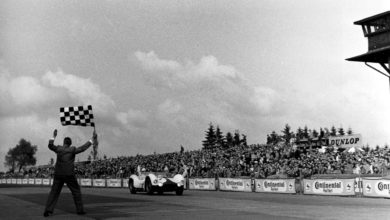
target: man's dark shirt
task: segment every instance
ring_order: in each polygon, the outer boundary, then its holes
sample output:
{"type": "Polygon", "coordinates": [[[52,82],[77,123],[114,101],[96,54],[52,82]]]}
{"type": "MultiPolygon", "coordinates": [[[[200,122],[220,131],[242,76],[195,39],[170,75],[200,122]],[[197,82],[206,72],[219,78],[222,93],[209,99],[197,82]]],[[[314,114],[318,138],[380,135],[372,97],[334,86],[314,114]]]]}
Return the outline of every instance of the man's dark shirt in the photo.
{"type": "Polygon", "coordinates": [[[88,149],[91,145],[91,141],[89,141],[83,145],[77,148],[73,146],[70,147],[66,146],[55,146],[54,143],[54,139],[50,139],[48,145],[49,149],[53,151],[57,154],[57,158],[55,166],[55,175],[74,175],[74,167],[75,155],[84,151],[88,149]]]}

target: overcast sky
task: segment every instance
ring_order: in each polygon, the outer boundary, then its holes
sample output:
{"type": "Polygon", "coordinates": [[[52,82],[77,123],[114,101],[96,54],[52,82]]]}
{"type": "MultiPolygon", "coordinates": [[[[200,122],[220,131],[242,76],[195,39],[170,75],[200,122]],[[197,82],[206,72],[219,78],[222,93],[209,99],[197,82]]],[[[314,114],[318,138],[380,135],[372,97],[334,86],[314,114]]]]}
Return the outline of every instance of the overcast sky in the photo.
{"type": "MultiPolygon", "coordinates": [[[[61,126],[59,118],[59,107],[93,104],[96,127],[100,139],[99,154],[110,156],[145,154],[178,151],[182,144],[186,150],[199,149],[210,121],[225,133],[237,130],[246,135],[249,144],[265,143],[267,134],[273,131],[280,132],[287,122],[294,130],[305,125],[318,130],[322,127],[341,127],[362,134],[364,144],[383,145],[390,141],[390,92],[388,79],[361,63],[345,61],[347,58],[367,52],[367,40],[358,26],[352,24],[356,21],[389,10],[389,1],[334,0],[320,1],[305,0],[217,1],[154,0],[128,1],[13,1],[0,2],[0,171],[5,169],[3,165],[5,154],[23,138],[38,146],[37,165],[47,164],[55,155],[46,147],[54,129],[60,130],[56,144],[61,144],[64,136],[71,136],[75,145],[80,145],[91,138],[93,129],[89,127],[61,126]]],[[[90,150],[78,156],[78,160],[85,160],[90,150]]]]}

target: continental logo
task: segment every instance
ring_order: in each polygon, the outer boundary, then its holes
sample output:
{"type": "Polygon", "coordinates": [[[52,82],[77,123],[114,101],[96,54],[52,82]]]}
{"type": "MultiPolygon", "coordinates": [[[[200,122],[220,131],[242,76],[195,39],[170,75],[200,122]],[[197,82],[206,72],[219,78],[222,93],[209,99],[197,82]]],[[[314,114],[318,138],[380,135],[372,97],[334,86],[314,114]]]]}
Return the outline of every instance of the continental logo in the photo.
{"type": "Polygon", "coordinates": [[[226,185],[229,186],[244,186],[243,182],[238,181],[236,182],[237,181],[232,181],[226,180],[226,185]]]}
{"type": "Polygon", "coordinates": [[[315,189],[333,189],[342,188],[341,186],[341,182],[335,182],[331,183],[327,182],[316,182],[315,185],[315,189]]]}
{"type": "Polygon", "coordinates": [[[195,180],[195,185],[208,185],[209,183],[209,181],[207,180],[195,180]]]}
{"type": "Polygon", "coordinates": [[[378,189],[381,191],[385,190],[389,190],[390,188],[390,184],[386,184],[382,182],[379,182],[378,185],[378,189]]]}
{"type": "Polygon", "coordinates": [[[264,181],[264,188],[283,188],[285,187],[285,183],[283,182],[272,182],[264,181]]]}

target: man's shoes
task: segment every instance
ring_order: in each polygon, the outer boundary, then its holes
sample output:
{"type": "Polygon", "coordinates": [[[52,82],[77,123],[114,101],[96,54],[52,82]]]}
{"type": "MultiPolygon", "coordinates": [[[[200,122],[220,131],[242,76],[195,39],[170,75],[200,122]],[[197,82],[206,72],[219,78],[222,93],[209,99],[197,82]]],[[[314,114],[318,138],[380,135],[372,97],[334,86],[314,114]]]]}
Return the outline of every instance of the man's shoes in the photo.
{"type": "Polygon", "coordinates": [[[82,212],[77,212],[77,215],[85,215],[87,213],[84,211],[80,211],[82,212]]]}
{"type": "Polygon", "coordinates": [[[45,211],[43,214],[44,217],[47,217],[51,214],[53,213],[50,211],[45,211]]]}

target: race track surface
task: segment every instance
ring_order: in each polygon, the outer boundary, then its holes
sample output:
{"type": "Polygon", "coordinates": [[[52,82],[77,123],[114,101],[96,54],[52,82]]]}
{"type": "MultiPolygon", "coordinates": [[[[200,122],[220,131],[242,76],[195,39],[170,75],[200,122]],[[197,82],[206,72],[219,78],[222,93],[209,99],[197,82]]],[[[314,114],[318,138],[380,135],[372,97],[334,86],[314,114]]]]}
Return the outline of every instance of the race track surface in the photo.
{"type": "Polygon", "coordinates": [[[222,219],[226,220],[233,219],[334,219],[390,219],[390,199],[322,196],[288,195],[278,194],[256,193],[225,192],[215,191],[210,192],[204,191],[192,191],[186,190],[182,196],[177,196],[173,193],[165,193],[161,195],[148,195],[141,193],[131,195],[127,189],[98,188],[82,188],[83,198],[86,212],[86,216],[79,216],[75,214],[75,209],[72,197],[68,189],[64,187],[53,216],[46,218],[42,216],[45,204],[50,188],[46,187],[28,187],[0,185],[0,219],[133,219],[151,219],[155,220],[168,219],[183,219],[187,220],[200,219],[204,220],[209,219],[217,220],[222,219]]]}

